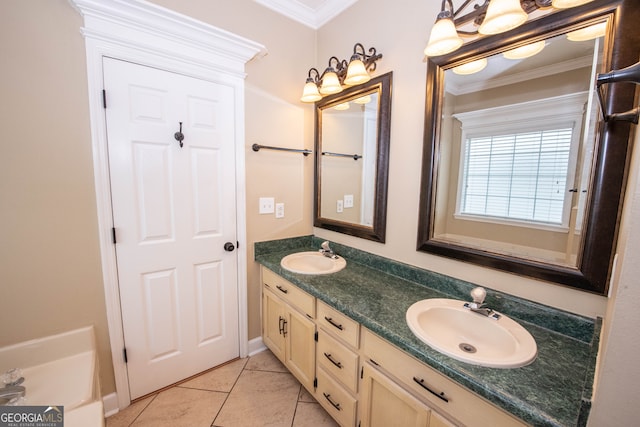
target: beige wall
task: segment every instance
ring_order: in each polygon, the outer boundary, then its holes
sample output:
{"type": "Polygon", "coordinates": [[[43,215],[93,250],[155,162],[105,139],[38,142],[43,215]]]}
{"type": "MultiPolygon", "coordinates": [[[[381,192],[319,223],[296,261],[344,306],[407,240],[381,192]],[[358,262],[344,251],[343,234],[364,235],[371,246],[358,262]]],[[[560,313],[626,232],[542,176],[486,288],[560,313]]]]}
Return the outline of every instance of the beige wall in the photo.
{"type": "Polygon", "coordinates": [[[84,42],[79,32],[83,20],[65,0],[0,1],[0,51],[2,55],[2,77],[0,81],[1,127],[3,131],[3,151],[0,157],[0,254],[0,279],[2,307],[0,311],[0,346],[61,332],[93,324],[96,330],[102,374],[103,391],[112,391],[114,386],[106,320],[98,238],[87,95],[86,63],[84,53],[84,42]]]}

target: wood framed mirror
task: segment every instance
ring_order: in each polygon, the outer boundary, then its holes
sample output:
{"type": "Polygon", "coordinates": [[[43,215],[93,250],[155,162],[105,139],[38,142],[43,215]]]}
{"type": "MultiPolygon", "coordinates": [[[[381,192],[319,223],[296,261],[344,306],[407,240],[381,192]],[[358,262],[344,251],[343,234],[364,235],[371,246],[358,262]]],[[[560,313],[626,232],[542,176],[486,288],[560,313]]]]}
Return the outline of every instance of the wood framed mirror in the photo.
{"type": "Polygon", "coordinates": [[[392,72],[388,72],[360,85],[347,88],[343,92],[325,97],[315,104],[315,135],[314,226],[379,242],[385,243],[391,107],[392,72]]]}
{"type": "MultiPolygon", "coordinates": [[[[595,74],[625,67],[639,61],[640,13],[631,0],[597,0],[579,7],[557,11],[529,22],[510,32],[477,40],[448,55],[428,59],[423,160],[417,250],[427,252],[605,295],[613,262],[626,180],[629,152],[630,122],[604,122],[595,90],[595,74]],[[543,51],[529,58],[516,60],[505,58],[505,53],[535,42],[543,43],[543,51]],[[484,70],[474,75],[458,76],[453,72],[458,66],[485,59],[489,62],[484,70]],[[598,24],[603,28],[603,35],[587,41],[570,40],[574,32],[598,24]]],[[[627,111],[634,106],[635,85],[628,83],[615,83],[608,88],[605,96],[608,113],[627,111]]]]}

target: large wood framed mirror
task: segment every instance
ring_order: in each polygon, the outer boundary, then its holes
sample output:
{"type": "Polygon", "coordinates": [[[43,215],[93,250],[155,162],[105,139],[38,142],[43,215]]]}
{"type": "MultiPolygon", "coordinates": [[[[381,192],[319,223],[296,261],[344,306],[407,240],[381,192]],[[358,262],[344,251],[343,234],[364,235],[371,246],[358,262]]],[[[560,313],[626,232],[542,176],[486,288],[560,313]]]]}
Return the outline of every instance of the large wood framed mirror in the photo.
{"type": "MultiPolygon", "coordinates": [[[[606,294],[614,255],[626,179],[631,125],[627,122],[604,122],[595,88],[596,74],[625,67],[639,61],[639,12],[631,0],[597,0],[582,6],[550,13],[507,33],[477,40],[446,56],[429,58],[427,70],[427,91],[418,241],[419,250],[540,279],[600,294],[606,294]],[[513,49],[536,42],[543,48],[541,52],[523,59],[508,58],[513,49]],[[602,36],[582,41],[576,31],[600,25],[602,36]],[[474,74],[458,74],[461,65],[486,61],[485,69],[474,74]]],[[[617,82],[609,87],[605,96],[610,113],[627,111],[634,106],[635,85],[617,82]]]]}
{"type": "Polygon", "coordinates": [[[392,73],[388,72],[360,85],[351,87],[340,93],[328,96],[315,104],[315,149],[316,167],[315,171],[314,226],[384,243],[386,233],[386,211],[389,153],[392,73]]]}

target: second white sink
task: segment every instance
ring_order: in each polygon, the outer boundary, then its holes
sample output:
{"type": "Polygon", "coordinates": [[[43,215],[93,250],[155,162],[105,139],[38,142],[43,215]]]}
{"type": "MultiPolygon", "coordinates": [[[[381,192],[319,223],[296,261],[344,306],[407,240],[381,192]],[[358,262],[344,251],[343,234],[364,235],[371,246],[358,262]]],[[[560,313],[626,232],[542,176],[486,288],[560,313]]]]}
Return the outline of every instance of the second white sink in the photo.
{"type": "Polygon", "coordinates": [[[532,362],[537,354],[537,345],[531,334],[518,323],[502,314],[497,320],[474,312],[464,307],[464,301],[449,299],[425,299],[415,303],[406,311],[406,321],[412,332],[422,341],[434,349],[455,359],[472,364],[486,367],[513,368],[524,366],[532,362]]]}
{"type": "Polygon", "coordinates": [[[346,260],[336,255],[333,257],[328,257],[317,251],[310,251],[294,253],[284,257],[281,261],[281,266],[285,269],[296,273],[314,275],[328,274],[337,272],[343,269],[346,265],[346,260]]]}

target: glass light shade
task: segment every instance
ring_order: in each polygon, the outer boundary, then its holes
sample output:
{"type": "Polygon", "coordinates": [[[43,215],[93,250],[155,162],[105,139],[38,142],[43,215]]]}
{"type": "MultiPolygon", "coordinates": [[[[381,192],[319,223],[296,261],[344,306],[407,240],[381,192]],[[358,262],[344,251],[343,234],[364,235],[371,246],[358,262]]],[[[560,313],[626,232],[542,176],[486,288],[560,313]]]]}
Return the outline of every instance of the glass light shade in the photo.
{"type": "Polygon", "coordinates": [[[503,33],[519,26],[527,21],[528,17],[527,13],[521,8],[520,0],[490,0],[484,20],[478,29],[479,33],[486,35],[503,33]]]}
{"type": "Polygon", "coordinates": [[[569,8],[577,6],[591,2],[593,0],[553,0],[551,5],[555,8],[569,8]]]}
{"type": "Polygon", "coordinates": [[[320,94],[327,95],[341,92],[342,88],[337,75],[334,71],[329,71],[324,74],[322,80],[322,84],[319,90],[320,94]]]}
{"type": "Polygon", "coordinates": [[[355,59],[350,61],[347,70],[347,74],[344,83],[347,85],[355,85],[365,83],[370,80],[370,76],[367,71],[363,62],[359,59],[355,59]]]}
{"type": "Polygon", "coordinates": [[[567,33],[567,39],[571,41],[585,41],[594,39],[599,37],[603,37],[606,33],[607,23],[603,22],[597,24],[567,33]]]}
{"type": "Polygon", "coordinates": [[[340,104],[339,104],[334,107],[334,109],[339,110],[345,110],[349,109],[350,105],[349,102],[345,102],[340,104]]]}
{"type": "Polygon", "coordinates": [[[463,41],[458,35],[454,24],[452,18],[439,18],[436,21],[431,31],[429,40],[427,46],[424,51],[424,54],[428,56],[437,56],[446,54],[454,51],[460,47],[463,43],[463,41]]]}
{"type": "Polygon", "coordinates": [[[455,74],[464,75],[468,75],[476,73],[482,70],[486,67],[488,63],[487,58],[481,58],[481,59],[464,64],[453,68],[452,70],[455,74]]]}
{"type": "Polygon", "coordinates": [[[315,102],[323,98],[319,93],[317,85],[313,82],[308,81],[305,85],[303,91],[302,97],[299,99],[303,102],[315,102]]]}
{"type": "Polygon", "coordinates": [[[505,52],[503,54],[504,57],[508,59],[521,59],[533,56],[540,52],[544,49],[545,45],[545,41],[541,39],[541,41],[522,46],[505,52]]]}
{"type": "Polygon", "coordinates": [[[358,98],[353,101],[354,103],[359,104],[366,104],[370,102],[371,102],[371,96],[369,95],[365,95],[363,96],[358,98]]]}

